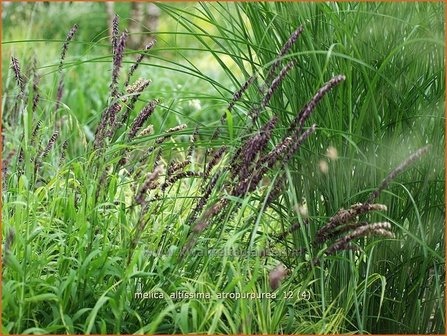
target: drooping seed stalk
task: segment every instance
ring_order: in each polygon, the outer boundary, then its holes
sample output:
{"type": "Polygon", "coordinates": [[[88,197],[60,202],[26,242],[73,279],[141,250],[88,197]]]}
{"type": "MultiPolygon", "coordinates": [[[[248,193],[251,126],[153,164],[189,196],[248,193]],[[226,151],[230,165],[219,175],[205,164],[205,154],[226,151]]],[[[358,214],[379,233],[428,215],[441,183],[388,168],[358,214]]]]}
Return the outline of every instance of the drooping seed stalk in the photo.
{"type": "Polygon", "coordinates": [[[316,243],[320,244],[320,243],[324,242],[331,233],[333,229],[341,225],[346,224],[350,221],[354,220],[356,217],[371,211],[387,211],[387,207],[382,204],[356,203],[351,206],[348,210],[340,209],[334,216],[330,218],[327,224],[320,228],[316,235],[316,243]]]}
{"type": "Polygon", "coordinates": [[[202,211],[215,187],[217,182],[221,175],[220,171],[219,173],[214,174],[213,176],[209,182],[204,192],[200,198],[199,199],[195,207],[192,211],[187,222],[190,226],[197,218],[198,214],[202,211]]]}
{"type": "Polygon", "coordinates": [[[301,130],[305,122],[309,117],[311,113],[312,113],[316,106],[326,94],[336,86],[347,78],[343,75],[339,75],[334,77],[322,86],[308,103],[303,108],[293,121],[292,121],[290,125],[287,133],[290,134],[297,133],[301,132],[301,130]]]}
{"type": "Polygon", "coordinates": [[[284,45],[282,47],[271,67],[266,77],[266,81],[264,82],[268,83],[272,80],[275,73],[283,57],[290,50],[297,40],[303,31],[303,26],[299,26],[291,35],[284,45]]]}
{"type": "Polygon", "coordinates": [[[63,95],[64,83],[64,77],[62,73],[60,76],[60,78],[58,83],[56,99],[55,110],[56,112],[59,108],[62,100],[63,95]]]}
{"type": "Polygon", "coordinates": [[[180,162],[175,162],[171,163],[167,171],[167,176],[171,176],[176,172],[183,169],[191,163],[192,162],[188,159],[180,162]]]}
{"type": "Polygon", "coordinates": [[[190,145],[186,156],[188,161],[192,162],[193,158],[193,154],[195,149],[196,142],[197,142],[199,133],[199,129],[198,126],[196,126],[192,135],[191,136],[190,145]]]}
{"type": "Polygon", "coordinates": [[[261,106],[263,109],[267,106],[273,95],[290,70],[294,67],[295,63],[294,61],[290,61],[282,68],[279,74],[273,81],[271,85],[268,89],[262,101],[261,106]]]}
{"type": "Polygon", "coordinates": [[[242,145],[234,164],[234,171],[238,176],[239,180],[243,180],[247,178],[255,165],[256,165],[255,159],[257,155],[261,153],[266,147],[272,135],[272,132],[276,125],[278,120],[276,116],[270,119],[261,129],[256,135],[249,139],[242,145]]]}
{"type": "Polygon", "coordinates": [[[369,235],[377,235],[386,237],[390,238],[394,238],[394,234],[388,230],[392,229],[391,228],[391,224],[387,222],[381,222],[379,223],[369,224],[361,226],[357,228],[349,234],[343,237],[338,239],[334,244],[325,250],[325,255],[331,255],[339,251],[344,249],[352,240],[369,235]]]}
{"type": "Polygon", "coordinates": [[[187,171],[185,172],[181,172],[177,174],[172,176],[168,179],[160,186],[160,189],[163,193],[166,189],[166,188],[170,186],[181,179],[193,177],[202,177],[204,173],[200,172],[191,171],[187,171]]]}
{"type": "Polygon", "coordinates": [[[42,124],[42,120],[38,120],[32,132],[30,142],[31,146],[33,145],[35,140],[38,133],[41,128],[42,124]]]}
{"type": "Polygon", "coordinates": [[[68,146],[68,140],[64,140],[63,145],[62,143],[61,154],[60,162],[62,163],[65,159],[68,146]]]}
{"type": "Polygon", "coordinates": [[[260,114],[267,106],[271,99],[274,93],[278,88],[281,83],[285,78],[290,70],[294,67],[295,63],[294,61],[290,61],[282,68],[278,76],[275,78],[265,94],[260,105],[254,105],[250,111],[249,110],[249,115],[252,121],[252,128],[256,123],[260,114]]]}
{"type": "Polygon", "coordinates": [[[154,126],[152,125],[148,125],[146,128],[141,131],[138,135],[138,137],[146,137],[144,136],[152,135],[154,132],[154,126]]]}

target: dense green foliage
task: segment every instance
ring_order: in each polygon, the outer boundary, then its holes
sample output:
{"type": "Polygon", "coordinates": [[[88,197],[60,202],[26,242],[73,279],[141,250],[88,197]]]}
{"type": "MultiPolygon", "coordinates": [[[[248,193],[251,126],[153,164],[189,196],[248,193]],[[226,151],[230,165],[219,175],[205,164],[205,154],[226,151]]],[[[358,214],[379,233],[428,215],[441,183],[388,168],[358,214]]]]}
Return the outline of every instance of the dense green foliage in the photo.
{"type": "MultiPolygon", "coordinates": [[[[160,31],[154,34],[158,42],[138,69],[138,76],[153,82],[140,97],[130,120],[152,99],[162,99],[151,119],[155,134],[126,143],[123,130],[102,150],[93,147],[95,130],[108,103],[112,57],[107,34],[107,24],[99,3],[51,4],[46,8],[13,3],[3,24],[3,164],[2,224],[3,244],[3,333],[270,333],[304,334],[343,333],[445,333],[445,201],[444,156],[445,130],[444,3],[244,3],[158,4],[162,12],[160,31]],[[199,133],[191,168],[199,170],[208,159],[206,151],[226,144],[230,150],[215,168],[223,171],[211,195],[211,203],[227,197],[230,205],[223,214],[198,236],[190,253],[180,253],[190,241],[188,215],[203,191],[200,179],[184,179],[167,189],[147,215],[148,221],[134,248],[132,244],[142,211],[134,198],[145,177],[127,173],[137,164],[132,156],[126,169],[116,169],[125,149],[144,152],[171,127],[184,123],[188,126],[162,145],[164,165],[186,158],[191,136],[197,126],[199,133]],[[319,126],[287,164],[269,170],[257,191],[238,198],[226,193],[231,153],[275,115],[279,122],[269,142],[270,148],[279,143],[299,111],[325,82],[339,73],[347,79],[324,98],[305,126],[315,123],[319,126]],[[375,212],[361,220],[391,223],[395,239],[365,237],[354,241],[360,251],[342,251],[330,256],[322,256],[326,245],[312,245],[317,231],[340,209],[365,200],[389,172],[413,152],[430,143],[430,152],[396,178],[377,200],[388,207],[387,212],[375,212]],[[253,128],[248,113],[264,96],[252,85],[231,112],[225,113],[233,94],[255,72],[261,84],[280,49],[300,24],[305,30],[283,60],[297,60],[253,128]],[[59,77],[59,55],[66,33],[74,22],[80,26],[62,68],[65,84],[61,107],[55,108],[59,77]],[[20,60],[28,94],[22,101],[13,70],[9,70],[11,54],[20,60]],[[282,262],[290,271],[276,291],[270,289],[269,272],[282,262]],[[219,298],[222,293],[275,293],[277,298],[247,299],[219,298]],[[34,67],[38,70],[41,99],[36,112],[32,114],[34,67]],[[211,298],[169,298],[169,293],[211,293],[211,298]],[[264,200],[280,179],[282,192],[270,205],[264,200]],[[164,298],[140,299],[134,296],[136,292],[164,293],[164,298]],[[60,132],[53,148],[41,158],[56,126],[60,132]],[[223,114],[226,118],[217,140],[211,137],[223,114]],[[56,10],[67,19],[46,25],[56,10]],[[277,237],[297,223],[300,228],[284,238],[277,237]],[[36,138],[31,134],[39,119],[43,124],[36,138]],[[266,257],[252,253],[268,249],[274,251],[266,257]],[[209,253],[209,249],[224,249],[225,254],[209,253]],[[64,140],[69,145],[62,159],[64,140]],[[336,148],[338,155],[332,155],[327,149],[336,148]],[[36,156],[41,159],[36,170],[36,156]]],[[[127,50],[123,66],[128,70],[139,51],[127,50]]],[[[125,25],[128,11],[124,3],[116,7],[125,25]]],[[[145,163],[149,174],[157,157],[152,154],[145,163]]]]}

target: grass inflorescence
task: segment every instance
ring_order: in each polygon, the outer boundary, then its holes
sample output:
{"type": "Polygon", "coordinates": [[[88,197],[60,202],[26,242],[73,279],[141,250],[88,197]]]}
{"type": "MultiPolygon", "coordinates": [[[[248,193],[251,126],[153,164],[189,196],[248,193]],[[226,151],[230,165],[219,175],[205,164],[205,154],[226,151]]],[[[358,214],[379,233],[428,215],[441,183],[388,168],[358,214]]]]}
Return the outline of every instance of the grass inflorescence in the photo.
{"type": "MultiPolygon", "coordinates": [[[[5,333],[134,333],[285,334],[442,332],[445,324],[443,317],[443,202],[437,143],[443,138],[436,109],[431,117],[420,112],[428,102],[435,109],[444,95],[436,54],[424,62],[414,59],[406,81],[390,69],[405,65],[407,54],[397,63],[396,50],[382,41],[373,51],[365,47],[365,19],[377,11],[385,22],[409,7],[342,4],[250,3],[232,4],[199,4],[197,12],[160,2],[164,15],[172,17],[191,46],[174,50],[184,62],[170,59],[169,34],[155,31],[141,51],[125,47],[130,37],[117,14],[112,21],[111,34],[99,44],[106,54],[86,61],[88,53],[76,56],[87,19],[79,21],[57,45],[58,61],[48,67],[14,54],[8,60],[11,69],[4,86],[2,183],[3,187],[3,328],[5,333]],[[199,69],[189,51],[209,53],[219,67],[219,81],[199,69]],[[223,294],[273,295],[275,298],[249,299],[219,298],[223,294]],[[218,97],[198,91],[196,79],[215,87],[218,97]],[[92,78],[84,68],[90,64],[99,68],[92,78]],[[193,296],[172,298],[179,291],[193,296]],[[157,299],[142,299],[143,294],[157,295],[157,299]],[[427,122],[421,129],[418,117],[427,122]],[[203,20],[211,31],[200,27],[203,20]],[[98,99],[87,104],[92,95],[98,99]]],[[[414,43],[434,43],[432,39],[416,38],[404,43],[406,50],[414,43]]],[[[396,42],[401,35],[393,31],[386,36],[396,42]]]]}

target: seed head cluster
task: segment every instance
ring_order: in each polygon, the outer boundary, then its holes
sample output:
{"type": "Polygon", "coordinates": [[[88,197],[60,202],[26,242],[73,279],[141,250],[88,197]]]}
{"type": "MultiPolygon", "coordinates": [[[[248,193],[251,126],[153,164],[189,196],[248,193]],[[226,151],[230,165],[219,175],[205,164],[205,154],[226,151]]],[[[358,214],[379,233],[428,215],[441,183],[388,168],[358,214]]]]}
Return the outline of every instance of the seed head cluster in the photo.
{"type": "MultiPolygon", "coordinates": [[[[267,207],[280,197],[286,182],[286,173],[281,169],[290,163],[308,139],[317,132],[318,125],[307,123],[323,98],[346,78],[342,74],[331,78],[318,89],[312,97],[295,115],[291,122],[286,124],[270,111],[272,99],[278,93],[297,63],[294,59],[284,62],[287,54],[295,44],[304,29],[300,26],[294,31],[280,50],[266,74],[258,73],[249,77],[233,95],[218,127],[211,136],[212,141],[217,139],[223,129],[228,111],[231,113],[250,87],[261,93],[259,101],[246,110],[251,119],[250,125],[242,138],[233,148],[227,144],[217,147],[211,146],[204,154],[195,148],[202,135],[197,125],[189,141],[178,141],[188,126],[184,123],[168,129],[155,130],[150,118],[159,110],[167,110],[158,98],[152,98],[141,108],[137,109],[140,98],[150,84],[151,80],[141,78],[130,84],[132,78],[143,60],[154,48],[156,40],[150,41],[132,64],[122,85],[120,74],[123,67],[128,33],[119,31],[119,17],[115,16],[112,23],[112,71],[108,101],[98,121],[92,147],[97,155],[96,178],[98,182],[96,197],[107,194],[111,172],[120,172],[130,181],[132,193],[131,202],[137,219],[130,242],[128,264],[131,260],[132,252],[151,220],[151,214],[161,211],[162,203],[177,185],[189,185],[200,194],[195,197],[188,212],[186,221],[187,237],[182,253],[191,248],[204,231],[219,222],[219,218],[234,215],[242,202],[232,202],[255,194],[267,207]],[[265,186],[275,179],[274,183],[267,193],[265,186]],[[184,152],[180,151],[181,143],[186,144],[184,152]],[[259,85],[262,77],[265,83],[259,85]]],[[[347,209],[341,209],[318,230],[312,243],[312,247],[324,247],[324,255],[332,255],[340,251],[356,250],[355,240],[372,235],[390,238],[395,237],[388,222],[370,223],[359,218],[375,211],[387,211],[386,205],[374,203],[384,189],[405,169],[429,150],[428,146],[417,151],[387,175],[364,203],[355,203],[347,209]]],[[[63,139],[63,130],[56,127],[46,145],[41,145],[40,132],[43,123],[39,120],[34,125],[30,140],[31,146],[39,142],[40,149],[35,151],[35,173],[40,164],[57,145],[60,136],[64,141],[59,149],[61,163],[65,158],[69,142],[63,139]]],[[[64,84],[62,70],[68,47],[78,28],[76,24],[69,32],[62,49],[59,67],[60,77],[55,98],[57,111],[62,101],[64,84]]],[[[287,268],[279,263],[269,274],[269,284],[273,290],[277,289],[288,274],[287,268]]],[[[285,240],[287,235],[312,222],[306,210],[301,219],[275,237],[279,241],[285,240]]],[[[17,59],[11,57],[11,66],[19,89],[23,94],[26,84],[17,59]]],[[[33,115],[40,100],[36,83],[32,108],[33,115]]],[[[336,160],[338,156],[337,149],[330,147],[326,155],[329,160],[336,160]]],[[[3,166],[8,167],[15,151],[11,151],[3,166]]],[[[21,147],[18,161],[23,164],[23,151],[21,147]]],[[[11,247],[5,245],[5,251],[11,247]]]]}

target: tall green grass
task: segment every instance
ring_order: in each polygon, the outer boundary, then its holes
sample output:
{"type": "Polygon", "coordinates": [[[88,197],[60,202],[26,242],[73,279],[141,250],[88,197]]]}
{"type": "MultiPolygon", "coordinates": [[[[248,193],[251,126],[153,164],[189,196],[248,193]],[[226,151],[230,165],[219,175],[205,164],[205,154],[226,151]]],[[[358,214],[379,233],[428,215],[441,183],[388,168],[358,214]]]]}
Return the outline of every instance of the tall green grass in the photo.
{"type": "MultiPolygon", "coordinates": [[[[298,24],[304,24],[306,33],[294,47],[299,67],[282,86],[282,95],[276,95],[271,104],[270,114],[279,115],[285,126],[311,93],[333,74],[344,73],[348,80],[341,86],[333,100],[326,100],[313,119],[320,127],[320,136],[308,145],[308,151],[301,151],[288,175],[289,191],[283,195],[282,218],[293,218],[299,202],[304,199],[311,215],[311,225],[295,235],[287,244],[300,249],[327,218],[341,207],[364,200],[371,187],[376,185],[388,170],[406,155],[410,149],[429,143],[435,144],[427,162],[408,173],[379,200],[390,207],[386,216],[399,228],[397,241],[378,246],[372,242],[366,246],[364,262],[356,262],[353,255],[347,253],[344,260],[328,267],[328,272],[319,272],[313,287],[324,306],[331,304],[341,308],[360,332],[386,333],[399,332],[442,332],[444,324],[443,274],[444,270],[444,151],[444,97],[445,89],[443,4],[312,4],[261,3],[233,5],[203,5],[199,16],[205,21],[214,23],[224,37],[228,39],[226,47],[230,50],[233,40],[245,41],[244,53],[233,56],[235,62],[241,57],[249,58],[251,67],[262,72],[261,65],[267,65],[282,43],[298,24]],[[325,150],[329,145],[337,147],[340,157],[336,162],[330,162],[328,175],[319,173],[316,162],[324,158],[325,150]],[[213,11],[219,12],[226,20],[218,21],[213,11]],[[248,22],[242,23],[240,17],[246,17],[248,22]]],[[[192,30],[192,15],[176,10],[171,13],[192,30]]]]}
{"type": "MultiPolygon", "coordinates": [[[[3,192],[2,230],[4,242],[11,227],[17,232],[3,271],[3,333],[270,333],[304,334],[341,333],[445,333],[444,178],[444,115],[445,89],[443,4],[367,3],[225,3],[190,5],[187,9],[160,2],[163,14],[178,24],[170,32],[159,32],[161,43],[141,67],[139,76],[152,78],[154,82],[135,110],[152,98],[163,98],[162,107],[151,120],[156,130],[150,141],[163,134],[163,130],[185,121],[189,127],[164,147],[167,157],[184,157],[185,139],[199,125],[198,157],[204,156],[206,150],[224,143],[235,147],[250,135],[247,112],[262,96],[252,87],[228,117],[220,139],[209,139],[234,91],[254,72],[262,79],[282,45],[300,23],[306,29],[287,57],[298,61],[260,118],[259,125],[275,114],[281,125],[271,142],[279,140],[296,114],[320,86],[335,74],[343,73],[348,79],[323,100],[310,119],[319,125],[317,135],[309,139],[286,167],[277,167],[258,194],[231,200],[231,206],[240,209],[205,231],[190,254],[177,254],[187,242],[187,217],[195,198],[199,196],[199,181],[188,180],[171,189],[161,201],[127,266],[128,247],[138,214],[132,205],[131,182],[122,171],[112,174],[107,189],[99,189],[98,178],[126,145],[118,140],[107,149],[102,163],[90,149],[94,131],[107,100],[110,55],[107,38],[78,40],[82,55],[70,51],[65,65],[66,91],[63,108],[54,114],[59,43],[54,43],[54,58],[38,66],[44,98],[37,117],[43,120],[42,145],[51,137],[53,123],[62,122],[61,138],[70,141],[65,161],[60,162],[61,146],[55,147],[42,165],[42,176],[33,180],[32,147],[25,151],[24,174],[15,170],[17,156],[13,157],[3,192]],[[367,238],[357,242],[363,252],[345,252],[322,259],[319,266],[309,267],[309,261],[321,250],[310,247],[317,231],[339,209],[364,200],[392,168],[425,143],[433,144],[428,155],[394,181],[378,200],[389,207],[385,214],[373,214],[372,221],[391,221],[397,239],[387,240],[367,238]],[[280,261],[291,270],[274,299],[218,299],[217,293],[270,293],[269,272],[280,261]],[[285,189],[271,207],[265,207],[261,193],[270,192],[279,177],[285,180],[285,189]],[[211,299],[169,299],[169,292],[216,293],[211,299]],[[139,291],[166,293],[163,299],[138,300],[133,294],[139,291]],[[299,221],[301,228],[281,241],[274,238],[299,221]],[[277,252],[265,259],[249,254],[269,247],[277,252]],[[329,160],[325,152],[330,145],[338,150],[338,160],[329,160]],[[305,225],[297,207],[307,205],[309,223],[305,225]],[[318,168],[320,160],[329,162],[327,175],[318,168]],[[206,253],[215,248],[225,249],[225,255],[206,253]],[[244,256],[234,257],[230,252],[242,251],[244,256]],[[202,109],[196,109],[194,99],[200,100],[202,109]],[[293,252],[304,248],[309,252],[303,255],[293,252]],[[310,293],[309,299],[303,299],[301,293],[310,293]],[[182,41],[193,41],[192,47],[182,41]]],[[[5,152],[27,145],[34,121],[27,111],[16,124],[4,123],[5,152]]],[[[13,52],[23,60],[30,56],[27,47],[31,42],[39,53],[40,44],[12,37],[3,41],[3,55],[13,52]]],[[[4,72],[2,112],[5,119],[17,93],[11,72],[4,72]]],[[[218,200],[228,171],[224,171],[211,198],[218,200]]],[[[145,142],[131,144],[144,150],[145,142]]]]}

